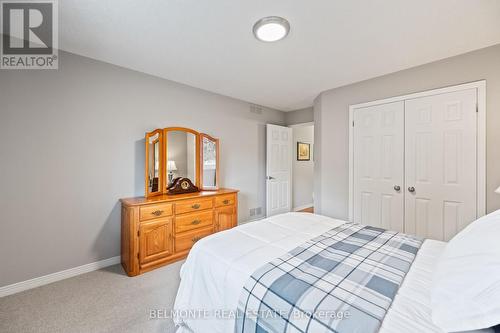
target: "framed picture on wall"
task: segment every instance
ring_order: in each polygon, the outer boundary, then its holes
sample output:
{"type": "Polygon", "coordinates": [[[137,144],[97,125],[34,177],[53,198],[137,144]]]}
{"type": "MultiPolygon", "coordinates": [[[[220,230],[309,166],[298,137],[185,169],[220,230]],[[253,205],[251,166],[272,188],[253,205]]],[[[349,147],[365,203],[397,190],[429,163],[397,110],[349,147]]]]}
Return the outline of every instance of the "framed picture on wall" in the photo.
{"type": "Polygon", "coordinates": [[[310,155],[310,144],[307,143],[297,142],[297,161],[310,161],[311,156],[310,155]]]}

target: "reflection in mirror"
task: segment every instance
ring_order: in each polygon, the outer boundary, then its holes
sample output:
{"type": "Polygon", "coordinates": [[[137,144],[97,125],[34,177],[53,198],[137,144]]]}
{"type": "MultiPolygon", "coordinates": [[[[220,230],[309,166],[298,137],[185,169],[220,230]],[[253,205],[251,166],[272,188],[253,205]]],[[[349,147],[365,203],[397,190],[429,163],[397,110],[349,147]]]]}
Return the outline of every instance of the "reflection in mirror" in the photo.
{"type": "Polygon", "coordinates": [[[203,178],[203,188],[217,188],[217,146],[216,141],[211,140],[207,137],[203,136],[202,142],[203,162],[202,160],[203,178]]]}
{"type": "Polygon", "coordinates": [[[184,131],[174,131],[167,131],[167,187],[171,184],[174,179],[181,177],[189,178],[196,185],[196,142],[197,138],[195,134],[184,131]]]}
{"type": "Polygon", "coordinates": [[[153,193],[158,192],[159,188],[160,158],[159,153],[160,155],[160,136],[158,132],[156,134],[148,138],[149,142],[148,141],[149,147],[148,151],[149,153],[148,168],[149,168],[148,172],[149,176],[149,192],[153,193]]]}

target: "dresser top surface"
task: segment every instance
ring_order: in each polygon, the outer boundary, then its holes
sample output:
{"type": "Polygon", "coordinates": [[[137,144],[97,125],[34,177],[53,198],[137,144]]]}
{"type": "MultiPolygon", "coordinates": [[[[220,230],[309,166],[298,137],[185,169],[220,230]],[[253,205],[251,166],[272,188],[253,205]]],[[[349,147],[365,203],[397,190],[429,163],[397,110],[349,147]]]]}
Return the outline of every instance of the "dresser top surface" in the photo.
{"type": "Polygon", "coordinates": [[[226,194],[236,193],[240,191],[239,190],[224,188],[218,190],[208,191],[202,191],[198,192],[181,194],[169,195],[160,195],[148,198],[144,197],[140,197],[126,198],[120,199],[122,205],[127,206],[136,206],[140,205],[158,203],[176,201],[186,199],[192,199],[208,197],[226,194]]]}

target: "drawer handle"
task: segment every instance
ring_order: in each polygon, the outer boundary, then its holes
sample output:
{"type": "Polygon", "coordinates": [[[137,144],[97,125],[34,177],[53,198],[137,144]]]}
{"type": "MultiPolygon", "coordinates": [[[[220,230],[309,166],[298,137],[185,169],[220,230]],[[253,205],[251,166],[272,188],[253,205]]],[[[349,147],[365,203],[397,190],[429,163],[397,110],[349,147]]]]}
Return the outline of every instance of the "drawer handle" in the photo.
{"type": "Polygon", "coordinates": [[[197,225],[201,223],[201,220],[194,220],[190,223],[193,225],[197,225]]]}
{"type": "Polygon", "coordinates": [[[226,200],[223,200],[223,204],[227,204],[225,205],[229,204],[230,201],[228,199],[224,199],[226,200]]]}
{"type": "Polygon", "coordinates": [[[195,204],[191,206],[193,209],[199,209],[201,207],[200,204],[195,204]]]}
{"type": "Polygon", "coordinates": [[[201,239],[201,237],[194,237],[193,239],[192,237],[192,242],[195,243],[201,239]]]}
{"type": "Polygon", "coordinates": [[[164,211],[162,210],[157,210],[150,213],[155,216],[160,216],[162,215],[164,211]]]}

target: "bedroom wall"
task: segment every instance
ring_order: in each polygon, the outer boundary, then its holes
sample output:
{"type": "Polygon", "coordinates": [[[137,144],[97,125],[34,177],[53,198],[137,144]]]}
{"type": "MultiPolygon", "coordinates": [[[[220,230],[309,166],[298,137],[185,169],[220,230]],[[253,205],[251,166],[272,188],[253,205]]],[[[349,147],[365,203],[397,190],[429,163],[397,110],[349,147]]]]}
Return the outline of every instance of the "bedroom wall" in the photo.
{"type": "Polygon", "coordinates": [[[0,209],[2,213],[0,239],[0,286],[6,285],[120,255],[120,209],[119,198],[144,195],[144,133],[158,127],[177,126],[190,127],[220,138],[221,160],[221,185],[239,189],[239,221],[248,221],[250,208],[265,207],[265,126],[267,122],[282,125],[286,124],[284,112],[266,109],[260,114],[251,113],[248,103],[179,84],[65,52],[60,52],[60,70],[0,71],[0,209]]]}
{"type": "Polygon", "coordinates": [[[500,184],[500,150],[498,146],[500,138],[500,45],[491,47],[376,78],[323,92],[315,101],[314,107],[316,159],[315,164],[315,210],[329,216],[345,219],[348,215],[348,111],[350,105],[396,96],[479,80],[487,79],[487,212],[500,209],[500,195],[493,193],[500,184]]]}
{"type": "Polygon", "coordinates": [[[309,107],[309,108],[286,112],[285,115],[285,121],[286,125],[291,125],[305,123],[314,121],[314,111],[313,107],[309,107]]]}

